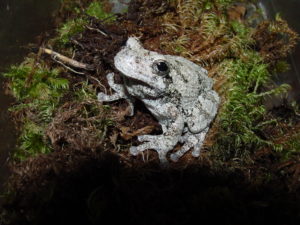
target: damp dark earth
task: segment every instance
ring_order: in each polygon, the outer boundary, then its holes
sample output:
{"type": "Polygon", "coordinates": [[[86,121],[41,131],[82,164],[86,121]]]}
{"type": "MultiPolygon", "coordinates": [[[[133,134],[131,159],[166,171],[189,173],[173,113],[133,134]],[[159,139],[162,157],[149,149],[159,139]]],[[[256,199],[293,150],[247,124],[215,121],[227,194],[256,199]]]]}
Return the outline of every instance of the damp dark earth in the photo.
{"type": "MultiPolygon", "coordinates": [[[[0,173],[0,225],[59,224],[129,224],[134,225],[175,224],[269,224],[300,224],[300,59],[298,11],[300,2],[296,0],[239,0],[56,0],[1,0],[0,5],[0,173]],[[214,82],[213,90],[217,92],[221,101],[217,115],[210,125],[199,157],[193,157],[190,150],[176,162],[170,161],[170,155],[185,145],[179,141],[167,155],[168,164],[161,164],[155,151],[147,150],[137,155],[130,154],[130,147],[143,144],[138,137],[142,135],[164,136],[172,121],[163,127],[143,103],[144,97],[136,96],[134,115],[130,115],[130,108],[125,100],[101,103],[97,98],[97,93],[114,94],[107,74],[114,72],[114,81],[126,88],[127,84],[147,85],[137,79],[130,80],[115,67],[114,58],[132,36],[136,37],[144,48],[162,54],[181,56],[202,67],[208,71],[208,75],[214,82]]],[[[190,132],[187,127],[183,134],[190,132]]]]}

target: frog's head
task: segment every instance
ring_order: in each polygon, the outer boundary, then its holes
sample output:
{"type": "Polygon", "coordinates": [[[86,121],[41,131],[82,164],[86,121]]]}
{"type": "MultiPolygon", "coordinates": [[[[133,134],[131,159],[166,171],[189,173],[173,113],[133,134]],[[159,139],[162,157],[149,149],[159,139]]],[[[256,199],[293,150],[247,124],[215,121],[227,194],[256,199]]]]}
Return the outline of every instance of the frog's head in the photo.
{"type": "Polygon", "coordinates": [[[131,36],[127,41],[125,46],[120,50],[114,59],[114,65],[126,78],[138,81],[151,88],[159,92],[164,92],[168,84],[168,77],[170,70],[169,65],[164,55],[144,49],[138,39],[131,36]]]}

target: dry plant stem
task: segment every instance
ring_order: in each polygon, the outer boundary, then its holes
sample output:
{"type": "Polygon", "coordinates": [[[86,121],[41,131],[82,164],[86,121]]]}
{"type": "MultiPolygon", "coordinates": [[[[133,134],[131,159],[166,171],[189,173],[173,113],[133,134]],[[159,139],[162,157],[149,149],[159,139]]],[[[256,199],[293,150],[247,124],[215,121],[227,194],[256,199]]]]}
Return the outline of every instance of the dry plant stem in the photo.
{"type": "MultiPolygon", "coordinates": [[[[90,65],[82,63],[67,57],[50,49],[45,48],[41,47],[40,49],[41,53],[44,53],[52,56],[54,60],[61,63],[65,63],[73,67],[82,69],[87,70],[91,70],[92,67],[90,65]]],[[[72,68],[71,70],[73,71],[72,68]]]]}
{"type": "Polygon", "coordinates": [[[108,37],[108,36],[105,32],[100,30],[100,29],[93,28],[88,26],[84,26],[88,29],[94,31],[96,31],[105,36],[108,37]]]}

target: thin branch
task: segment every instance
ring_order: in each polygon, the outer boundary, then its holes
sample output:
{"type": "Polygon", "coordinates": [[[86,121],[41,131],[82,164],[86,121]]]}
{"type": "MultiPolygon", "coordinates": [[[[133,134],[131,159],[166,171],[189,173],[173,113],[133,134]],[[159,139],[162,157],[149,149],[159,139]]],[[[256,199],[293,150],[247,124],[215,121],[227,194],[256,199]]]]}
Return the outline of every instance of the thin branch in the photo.
{"type": "Polygon", "coordinates": [[[100,30],[100,29],[89,27],[91,26],[86,25],[85,27],[90,30],[99,32],[101,34],[107,37],[109,37],[108,34],[107,34],[103,31],[100,30]]]}
{"type": "MultiPolygon", "coordinates": [[[[93,68],[91,65],[82,63],[75,60],[67,57],[50,49],[45,48],[41,47],[40,49],[41,53],[44,53],[52,56],[52,57],[56,62],[60,62],[63,65],[69,69],[71,69],[64,64],[67,64],[73,67],[86,70],[93,70],[93,68]]],[[[78,71],[77,73],[79,73],[78,71]]],[[[72,69],[71,70],[72,72],[72,69]]]]}
{"type": "Polygon", "coordinates": [[[53,60],[61,65],[72,72],[78,74],[83,75],[84,73],[83,72],[79,72],[73,69],[66,65],[62,62],[58,60],[57,60],[55,56],[51,56],[53,60]]]}
{"type": "Polygon", "coordinates": [[[92,76],[88,75],[87,75],[89,79],[92,79],[96,81],[97,83],[98,81],[99,86],[100,86],[104,89],[104,93],[107,94],[107,89],[106,88],[99,80],[92,76]]]}

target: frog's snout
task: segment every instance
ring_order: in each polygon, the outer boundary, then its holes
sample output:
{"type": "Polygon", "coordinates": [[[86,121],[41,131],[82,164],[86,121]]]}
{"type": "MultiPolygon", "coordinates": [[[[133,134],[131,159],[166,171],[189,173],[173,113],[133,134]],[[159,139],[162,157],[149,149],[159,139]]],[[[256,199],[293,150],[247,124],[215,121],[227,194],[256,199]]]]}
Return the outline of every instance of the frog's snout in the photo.
{"type": "Polygon", "coordinates": [[[131,49],[138,49],[142,48],[140,41],[139,42],[138,38],[134,37],[129,37],[126,43],[126,47],[130,48],[131,49]]]}

